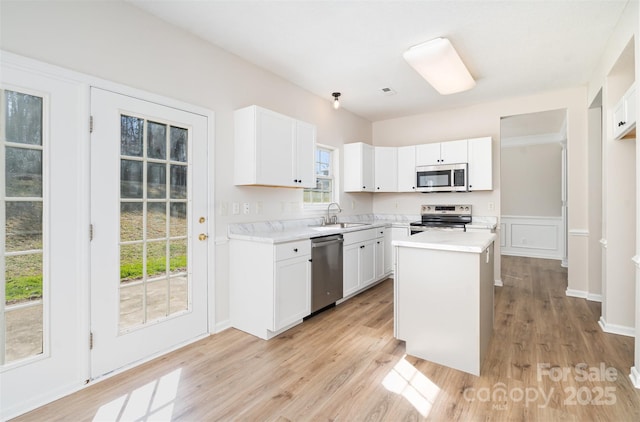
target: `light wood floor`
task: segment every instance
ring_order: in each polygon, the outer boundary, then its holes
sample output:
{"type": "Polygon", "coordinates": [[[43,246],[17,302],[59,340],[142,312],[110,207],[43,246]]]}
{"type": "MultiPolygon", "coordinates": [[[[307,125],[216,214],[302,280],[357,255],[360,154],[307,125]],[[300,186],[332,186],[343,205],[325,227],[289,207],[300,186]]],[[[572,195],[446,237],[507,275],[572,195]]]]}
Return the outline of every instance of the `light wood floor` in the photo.
{"type": "Polygon", "coordinates": [[[498,420],[640,421],[640,391],[633,388],[628,377],[629,369],[633,364],[633,338],[602,333],[597,323],[600,313],[600,304],[566,296],[566,272],[557,261],[523,258],[503,257],[502,287],[496,288],[495,331],[480,378],[405,355],[404,343],[393,339],[393,295],[391,279],[267,342],[233,329],[229,329],[144,365],[99,383],[23,416],[18,420],[126,420],[167,419],[189,421],[236,420],[275,421],[333,420],[337,421],[498,420]],[[615,381],[607,380],[593,371],[602,365],[618,375],[615,381]],[[549,365],[538,378],[538,365],[549,365]],[[582,363],[586,364],[585,372],[575,368],[582,363]],[[592,375],[592,380],[583,380],[586,371],[592,375]]]}

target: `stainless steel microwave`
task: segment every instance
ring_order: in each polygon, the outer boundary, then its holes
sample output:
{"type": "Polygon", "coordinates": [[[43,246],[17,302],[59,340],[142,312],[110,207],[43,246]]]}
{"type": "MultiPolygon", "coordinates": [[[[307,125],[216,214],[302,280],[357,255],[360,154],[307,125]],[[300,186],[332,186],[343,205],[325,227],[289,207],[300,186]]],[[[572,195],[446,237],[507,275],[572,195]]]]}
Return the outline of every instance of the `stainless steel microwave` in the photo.
{"type": "Polygon", "coordinates": [[[424,166],[416,166],[416,190],[419,192],[443,192],[468,191],[468,178],[467,163],[459,163],[455,164],[448,164],[424,166]]]}

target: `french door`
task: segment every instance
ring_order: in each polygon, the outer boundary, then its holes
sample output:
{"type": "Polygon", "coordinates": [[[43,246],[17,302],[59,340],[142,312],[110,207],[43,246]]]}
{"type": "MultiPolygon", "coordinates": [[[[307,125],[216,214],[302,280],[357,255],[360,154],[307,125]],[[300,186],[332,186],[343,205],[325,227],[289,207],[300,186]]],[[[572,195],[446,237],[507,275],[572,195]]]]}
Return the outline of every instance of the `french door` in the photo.
{"type": "Polygon", "coordinates": [[[91,377],[96,378],[194,339],[207,333],[207,230],[208,224],[207,117],[97,88],[91,88],[92,133],[91,138],[91,216],[92,230],[91,253],[91,377]]]}

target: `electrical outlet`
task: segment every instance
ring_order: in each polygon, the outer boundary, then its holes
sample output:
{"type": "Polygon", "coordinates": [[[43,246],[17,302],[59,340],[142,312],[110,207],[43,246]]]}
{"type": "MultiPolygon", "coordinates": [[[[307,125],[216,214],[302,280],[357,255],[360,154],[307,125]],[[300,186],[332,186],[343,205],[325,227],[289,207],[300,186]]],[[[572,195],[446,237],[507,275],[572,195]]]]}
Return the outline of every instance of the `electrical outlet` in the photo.
{"type": "Polygon", "coordinates": [[[260,201],[256,203],[256,214],[261,215],[263,211],[263,203],[260,201]]]}
{"type": "Polygon", "coordinates": [[[233,215],[238,215],[240,212],[240,204],[238,202],[234,202],[232,206],[232,211],[233,215]]]}
{"type": "Polygon", "coordinates": [[[489,202],[488,205],[488,209],[489,211],[493,211],[495,210],[495,206],[494,202],[489,202]]]}
{"type": "Polygon", "coordinates": [[[248,215],[246,214],[250,214],[250,204],[248,203],[243,203],[243,214],[248,215]]]}

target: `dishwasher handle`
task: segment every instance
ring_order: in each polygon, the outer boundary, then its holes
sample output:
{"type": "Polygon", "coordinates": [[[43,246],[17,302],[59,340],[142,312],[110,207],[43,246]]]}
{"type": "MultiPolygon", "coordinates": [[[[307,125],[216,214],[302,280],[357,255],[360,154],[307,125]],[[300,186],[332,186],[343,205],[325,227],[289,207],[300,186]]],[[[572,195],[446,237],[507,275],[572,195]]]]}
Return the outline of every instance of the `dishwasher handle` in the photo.
{"type": "Polygon", "coordinates": [[[332,240],[321,242],[313,241],[312,244],[312,248],[323,247],[334,244],[342,243],[345,241],[342,239],[334,239],[336,240],[332,240]]]}

